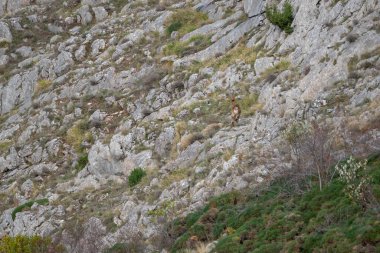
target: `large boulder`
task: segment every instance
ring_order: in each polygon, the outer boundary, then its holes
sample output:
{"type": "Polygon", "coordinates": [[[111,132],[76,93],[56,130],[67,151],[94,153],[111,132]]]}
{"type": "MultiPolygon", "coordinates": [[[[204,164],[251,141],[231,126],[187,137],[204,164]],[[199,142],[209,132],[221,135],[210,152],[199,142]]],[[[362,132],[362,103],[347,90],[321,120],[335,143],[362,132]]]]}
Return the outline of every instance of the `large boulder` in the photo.
{"type": "Polygon", "coordinates": [[[63,74],[70,68],[70,66],[74,64],[74,60],[72,59],[72,55],[70,52],[62,51],[58,56],[56,61],[54,65],[54,72],[59,76],[63,74]]]}
{"type": "Polygon", "coordinates": [[[155,143],[155,150],[160,157],[164,157],[167,155],[171,148],[174,140],[175,135],[175,131],[173,127],[166,127],[163,132],[162,131],[155,143]]]}
{"type": "Polygon", "coordinates": [[[90,7],[88,5],[84,5],[78,9],[77,12],[78,16],[77,17],[77,21],[81,23],[82,25],[86,25],[92,22],[93,17],[90,11],[90,7]]]}
{"type": "Polygon", "coordinates": [[[95,6],[97,5],[109,3],[109,0],[82,0],[82,5],[86,5],[95,6]]]}
{"type": "Polygon", "coordinates": [[[243,1],[244,9],[245,13],[247,13],[248,17],[253,17],[259,15],[263,13],[265,8],[266,2],[265,0],[245,0],[243,1]]]}
{"type": "Polygon", "coordinates": [[[16,12],[20,9],[24,7],[29,5],[30,4],[30,0],[8,0],[7,3],[7,12],[11,13],[15,13],[16,12]]]}
{"type": "Polygon", "coordinates": [[[7,0],[0,0],[0,16],[4,15],[6,11],[6,6],[7,0]]]}
{"type": "Polygon", "coordinates": [[[37,70],[33,70],[22,74],[17,74],[9,79],[8,85],[4,87],[2,91],[1,112],[3,114],[9,112],[17,105],[22,104],[26,108],[30,107],[32,103],[33,88],[36,83],[38,78],[38,74],[37,70]]]}
{"type": "Polygon", "coordinates": [[[4,22],[0,21],[0,41],[5,41],[11,43],[13,39],[11,32],[8,25],[4,22]]]}
{"type": "Polygon", "coordinates": [[[108,13],[105,9],[104,7],[93,7],[92,9],[95,15],[95,18],[97,22],[103,21],[103,20],[107,18],[108,14],[108,13]]]}

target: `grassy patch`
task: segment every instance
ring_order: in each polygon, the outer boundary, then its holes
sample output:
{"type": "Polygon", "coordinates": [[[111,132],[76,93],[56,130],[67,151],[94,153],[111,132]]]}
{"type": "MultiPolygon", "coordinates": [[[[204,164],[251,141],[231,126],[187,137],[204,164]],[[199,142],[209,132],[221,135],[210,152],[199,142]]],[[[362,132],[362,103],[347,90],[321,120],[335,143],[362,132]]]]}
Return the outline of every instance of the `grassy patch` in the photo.
{"type": "Polygon", "coordinates": [[[200,68],[208,67],[212,67],[216,69],[225,70],[229,66],[237,61],[242,61],[247,64],[254,64],[256,60],[260,47],[254,48],[247,48],[243,42],[229,51],[221,57],[213,58],[205,62],[199,63],[195,63],[190,70],[194,73],[198,72],[200,68]]]}
{"type": "Polygon", "coordinates": [[[130,187],[132,187],[136,185],[141,181],[144,176],[146,176],[146,172],[141,168],[135,168],[131,173],[128,178],[128,183],[130,187]]]}
{"type": "MultiPolygon", "coordinates": [[[[378,207],[364,209],[356,202],[349,198],[345,192],[345,183],[337,178],[320,192],[316,181],[312,188],[302,193],[297,193],[290,183],[288,178],[279,178],[268,187],[254,195],[242,192],[234,192],[214,198],[204,207],[195,212],[189,214],[185,217],[176,219],[172,224],[170,232],[176,239],[171,252],[180,252],[190,244],[191,238],[195,236],[199,241],[206,242],[217,240],[216,246],[213,252],[223,253],[240,252],[335,252],[354,252],[358,249],[372,249],[374,253],[380,250],[380,224],[378,220],[378,207]]],[[[367,159],[372,191],[377,203],[380,199],[380,155],[376,155],[367,159]]]]}
{"type": "Polygon", "coordinates": [[[288,61],[283,60],[281,61],[273,66],[273,67],[267,69],[261,74],[260,78],[263,80],[267,79],[268,78],[272,75],[277,74],[289,69],[291,65],[292,64],[288,61]]]}
{"type": "Polygon", "coordinates": [[[79,120],[69,129],[68,130],[66,134],[66,140],[69,144],[73,146],[76,151],[80,153],[83,151],[82,142],[85,140],[92,142],[92,134],[88,131],[89,129],[89,122],[85,120],[79,120]]]}
{"type": "Polygon", "coordinates": [[[38,95],[42,93],[47,91],[51,86],[52,85],[52,81],[47,79],[42,79],[44,80],[39,80],[37,83],[37,84],[35,88],[35,95],[38,95]]]}
{"type": "Polygon", "coordinates": [[[190,176],[190,172],[189,169],[185,168],[181,169],[177,169],[173,171],[166,175],[166,176],[161,182],[161,188],[165,188],[169,187],[172,183],[181,181],[182,180],[190,176]]]}
{"type": "Polygon", "coordinates": [[[271,23],[278,26],[288,34],[292,33],[293,32],[293,28],[291,26],[292,23],[294,18],[293,15],[293,10],[291,4],[288,2],[286,2],[282,11],[278,11],[277,7],[275,5],[269,6],[266,7],[266,16],[271,23]]]}
{"type": "Polygon", "coordinates": [[[50,238],[46,238],[38,236],[30,236],[18,235],[14,237],[6,236],[0,239],[0,253],[40,253],[57,252],[55,253],[61,252],[65,252],[63,246],[53,244],[50,238]]]}
{"type": "Polygon", "coordinates": [[[10,147],[12,143],[12,141],[10,140],[4,140],[0,141],[0,153],[4,154],[5,153],[7,152],[10,147]]]}
{"type": "Polygon", "coordinates": [[[45,199],[32,200],[25,203],[15,208],[12,212],[12,219],[14,220],[18,212],[22,212],[24,209],[32,207],[34,203],[36,203],[40,205],[47,205],[49,203],[48,199],[45,198],[45,199]]]}
{"type": "Polygon", "coordinates": [[[187,41],[184,42],[178,41],[171,42],[165,47],[164,52],[165,55],[176,55],[180,57],[191,54],[195,53],[209,46],[211,43],[210,37],[209,37],[202,35],[196,35],[191,38],[187,41]]]}
{"type": "Polygon", "coordinates": [[[173,31],[178,31],[179,35],[182,36],[186,34],[207,23],[208,21],[208,17],[205,13],[198,12],[190,8],[186,8],[188,9],[182,9],[178,10],[174,13],[172,15],[169,19],[166,24],[166,32],[169,37],[173,31]]]}

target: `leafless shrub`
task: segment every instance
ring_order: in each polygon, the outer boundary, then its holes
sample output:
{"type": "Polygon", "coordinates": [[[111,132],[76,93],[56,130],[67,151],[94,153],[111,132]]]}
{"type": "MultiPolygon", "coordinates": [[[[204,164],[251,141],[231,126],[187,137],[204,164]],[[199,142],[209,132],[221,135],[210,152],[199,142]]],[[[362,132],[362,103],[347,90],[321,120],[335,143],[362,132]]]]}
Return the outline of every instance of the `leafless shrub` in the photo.
{"type": "Polygon", "coordinates": [[[334,162],[332,154],[332,138],[330,137],[331,131],[326,124],[319,124],[314,121],[310,123],[294,123],[286,130],[284,136],[291,149],[292,157],[295,163],[296,169],[297,179],[309,179],[315,176],[318,179],[320,191],[327,184],[330,182],[332,177],[330,167],[334,162]]]}

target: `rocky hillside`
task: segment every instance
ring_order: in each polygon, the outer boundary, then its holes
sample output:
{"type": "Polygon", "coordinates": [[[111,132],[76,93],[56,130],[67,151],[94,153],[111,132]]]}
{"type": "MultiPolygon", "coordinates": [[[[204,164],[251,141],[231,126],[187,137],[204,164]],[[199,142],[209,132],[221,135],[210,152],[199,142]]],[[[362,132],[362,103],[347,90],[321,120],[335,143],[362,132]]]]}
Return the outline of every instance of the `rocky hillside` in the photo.
{"type": "Polygon", "coordinates": [[[233,191],[254,191],[286,171],[317,167],[320,189],[326,182],[322,169],[350,155],[365,156],[380,149],[380,4],[378,0],[194,0],[0,0],[0,236],[35,235],[51,238],[68,252],[101,252],[125,242],[137,252],[163,252],[172,248],[174,239],[167,229],[173,221],[203,207],[210,198],[233,191]],[[239,123],[231,124],[231,97],[235,97],[241,111],[239,123]],[[317,143],[323,149],[319,158],[315,147],[305,150],[308,143],[317,143]],[[310,136],[310,141],[299,141],[300,136],[310,136]]]}

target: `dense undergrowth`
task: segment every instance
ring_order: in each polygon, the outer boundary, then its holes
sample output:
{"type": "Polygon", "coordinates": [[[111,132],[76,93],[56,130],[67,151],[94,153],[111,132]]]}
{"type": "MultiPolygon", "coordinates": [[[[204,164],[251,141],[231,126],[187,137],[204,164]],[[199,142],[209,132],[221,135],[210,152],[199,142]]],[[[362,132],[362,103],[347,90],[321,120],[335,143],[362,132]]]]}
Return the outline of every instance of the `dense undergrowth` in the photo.
{"type": "Polygon", "coordinates": [[[174,221],[170,229],[170,233],[176,240],[171,252],[181,252],[185,249],[194,248],[201,243],[205,243],[217,240],[214,252],[222,253],[257,252],[361,252],[380,252],[380,215],[379,211],[380,191],[380,154],[369,157],[367,167],[370,180],[369,185],[373,199],[371,204],[366,207],[349,197],[346,191],[346,184],[337,176],[327,186],[320,190],[316,181],[311,189],[305,189],[303,193],[299,193],[286,177],[279,178],[260,192],[246,194],[241,192],[232,192],[213,199],[202,209],[174,221]]]}
{"type": "Polygon", "coordinates": [[[45,238],[38,236],[31,236],[31,237],[19,235],[18,236],[12,237],[6,236],[0,239],[0,253],[55,253],[64,252],[64,248],[60,245],[53,244],[50,238],[45,238]]]}

